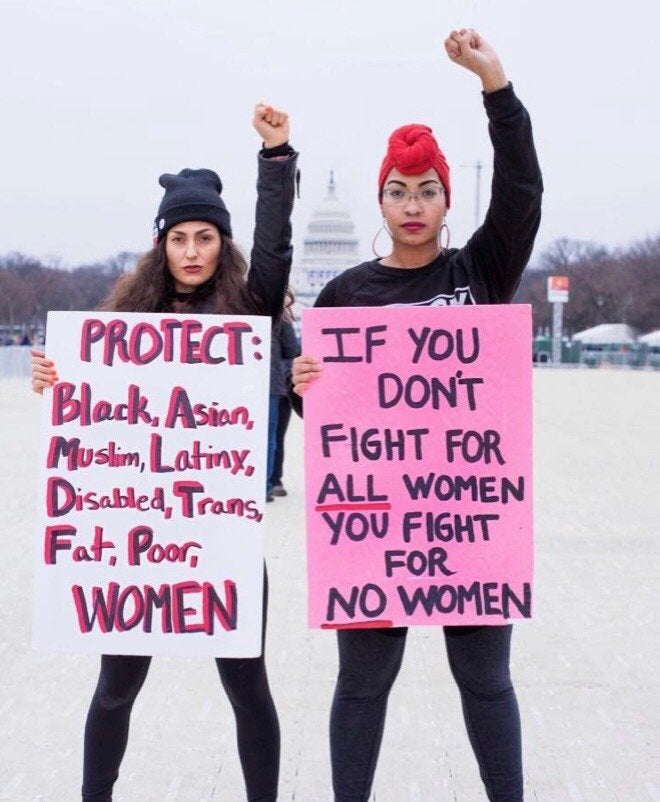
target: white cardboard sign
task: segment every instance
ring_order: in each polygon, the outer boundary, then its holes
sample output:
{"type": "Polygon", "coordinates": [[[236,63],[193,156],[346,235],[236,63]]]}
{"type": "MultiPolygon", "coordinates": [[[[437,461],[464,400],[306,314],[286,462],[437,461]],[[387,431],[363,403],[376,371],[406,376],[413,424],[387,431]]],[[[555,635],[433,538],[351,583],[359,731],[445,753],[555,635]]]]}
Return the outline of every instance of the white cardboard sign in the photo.
{"type": "Polygon", "coordinates": [[[37,513],[35,592],[33,640],[37,649],[123,654],[249,657],[261,654],[263,570],[263,533],[270,346],[270,318],[237,316],[70,312],[48,314],[46,353],[55,363],[59,380],[53,389],[45,390],[37,513]]]}

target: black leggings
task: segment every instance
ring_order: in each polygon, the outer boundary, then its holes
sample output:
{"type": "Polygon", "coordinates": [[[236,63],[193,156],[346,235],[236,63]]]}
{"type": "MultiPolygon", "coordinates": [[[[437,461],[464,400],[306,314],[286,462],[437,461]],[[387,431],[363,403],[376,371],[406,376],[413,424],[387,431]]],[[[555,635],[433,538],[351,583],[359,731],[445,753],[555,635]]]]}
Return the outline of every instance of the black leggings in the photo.
{"type": "Polygon", "coordinates": [[[277,431],[277,440],[274,460],[274,464],[270,479],[272,485],[282,484],[285,442],[285,438],[292,412],[291,402],[287,396],[282,396],[279,401],[279,405],[277,431]]]}
{"type": "MultiPolygon", "coordinates": [[[[148,673],[151,657],[139,656],[102,655],[99,680],[89,709],[85,730],[82,798],[84,802],[108,802],[112,796],[112,791],[127,744],[131,709],[148,673]]],[[[249,802],[275,802],[277,795],[280,749],[280,736],[278,718],[269,688],[265,665],[264,648],[261,657],[245,659],[217,658],[215,662],[223,685],[236,716],[238,749],[249,802]]],[[[265,647],[265,636],[268,583],[264,575],[264,603],[262,643],[265,647]]]]}
{"type": "MultiPolygon", "coordinates": [[[[460,691],[466,728],[489,799],[493,802],[522,802],[523,792],[520,724],[518,707],[509,672],[510,643],[512,627],[508,626],[444,627],[444,633],[450,668],[460,691]]],[[[331,752],[335,802],[365,802],[370,794],[384,728],[388,696],[402,664],[407,628],[365,630],[342,630],[338,632],[339,660],[339,675],[333,702],[330,726],[331,752]]]]}

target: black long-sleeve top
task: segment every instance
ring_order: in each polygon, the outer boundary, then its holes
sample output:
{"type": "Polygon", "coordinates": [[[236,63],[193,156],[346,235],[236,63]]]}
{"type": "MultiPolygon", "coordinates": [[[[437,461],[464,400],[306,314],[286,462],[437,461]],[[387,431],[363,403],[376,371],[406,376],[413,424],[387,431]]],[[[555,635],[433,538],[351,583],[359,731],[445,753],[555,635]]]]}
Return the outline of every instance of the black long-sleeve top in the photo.
{"type": "MultiPolygon", "coordinates": [[[[543,182],[534,146],[530,116],[510,85],[482,96],[488,117],[490,137],[494,148],[494,165],[490,204],[484,221],[463,248],[445,250],[429,264],[416,268],[399,268],[383,266],[377,258],[348,269],[330,281],[319,294],[315,307],[374,306],[435,306],[509,303],[529,259],[540,222],[543,182]]],[[[300,397],[291,393],[294,408],[300,413],[302,405],[300,397]]]]}
{"type": "Polygon", "coordinates": [[[541,212],[542,178],[535,151],[529,115],[510,85],[483,96],[489,123],[489,131],[494,150],[494,163],[491,200],[484,222],[462,249],[446,249],[429,264],[416,268],[385,267],[376,259],[348,269],[330,281],[319,294],[315,305],[320,307],[337,306],[423,305],[432,306],[505,303],[511,300],[530,255],[539,225],[541,212]]]}

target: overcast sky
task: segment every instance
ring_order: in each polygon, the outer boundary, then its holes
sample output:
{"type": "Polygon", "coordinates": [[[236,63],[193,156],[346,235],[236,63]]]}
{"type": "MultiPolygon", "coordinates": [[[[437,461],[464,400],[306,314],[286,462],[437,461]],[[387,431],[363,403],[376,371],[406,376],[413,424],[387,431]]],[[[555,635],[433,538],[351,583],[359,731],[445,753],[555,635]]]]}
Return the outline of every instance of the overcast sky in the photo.
{"type": "Polygon", "coordinates": [[[0,65],[2,164],[0,187],[0,253],[16,250],[39,256],[60,256],[64,264],[104,258],[122,250],[146,251],[159,198],[158,175],[187,167],[212,167],[221,174],[238,244],[250,246],[258,140],[251,126],[252,107],[257,100],[267,100],[291,112],[293,145],[301,151],[302,195],[293,217],[296,244],[301,240],[311,212],[324,195],[329,169],[335,170],[339,198],[351,209],[365,259],[380,221],[376,200],[376,178],[389,132],[407,121],[431,125],[452,167],[452,208],[448,218],[454,246],[462,244],[475,227],[475,161],[483,160],[482,198],[488,199],[491,155],[478,78],[448,61],[442,43],[451,27],[474,26],[494,45],[517,92],[531,113],[546,189],[536,254],[559,236],[619,245],[660,232],[660,83],[656,42],[660,13],[652,0],[611,5],[595,0],[524,2],[517,0],[292,0],[227,2],[223,0],[0,0],[0,65]]]}

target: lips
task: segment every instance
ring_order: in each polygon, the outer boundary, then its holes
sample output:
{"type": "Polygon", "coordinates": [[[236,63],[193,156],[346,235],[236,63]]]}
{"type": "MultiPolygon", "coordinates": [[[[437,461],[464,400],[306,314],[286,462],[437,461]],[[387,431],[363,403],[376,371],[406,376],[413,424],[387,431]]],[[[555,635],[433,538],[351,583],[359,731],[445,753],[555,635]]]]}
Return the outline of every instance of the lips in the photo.
{"type": "Polygon", "coordinates": [[[202,271],[202,266],[198,265],[192,265],[190,266],[184,266],[183,269],[186,273],[191,274],[196,274],[202,271]]]}
{"type": "Polygon", "coordinates": [[[426,227],[424,223],[406,223],[401,226],[406,230],[413,233],[421,230],[426,227]]]}

